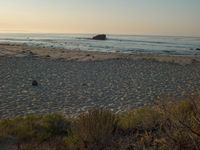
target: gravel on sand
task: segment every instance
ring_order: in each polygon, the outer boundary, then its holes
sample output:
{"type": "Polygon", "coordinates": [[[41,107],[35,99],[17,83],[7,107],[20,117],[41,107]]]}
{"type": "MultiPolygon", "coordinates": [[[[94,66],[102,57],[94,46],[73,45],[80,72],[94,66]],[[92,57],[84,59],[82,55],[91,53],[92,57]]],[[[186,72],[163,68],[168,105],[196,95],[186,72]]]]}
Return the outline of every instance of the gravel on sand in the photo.
{"type": "Polygon", "coordinates": [[[144,105],[152,104],[158,96],[167,95],[178,96],[182,96],[187,93],[194,92],[200,89],[200,63],[196,62],[184,65],[163,62],[143,60],[115,59],[98,61],[81,61],[35,57],[31,56],[23,57],[14,57],[0,56],[0,118],[4,118],[35,113],[41,114],[42,113],[61,112],[75,115],[83,111],[96,107],[103,107],[118,112],[144,105]],[[32,81],[35,80],[38,82],[38,86],[32,86],[32,81]]]}

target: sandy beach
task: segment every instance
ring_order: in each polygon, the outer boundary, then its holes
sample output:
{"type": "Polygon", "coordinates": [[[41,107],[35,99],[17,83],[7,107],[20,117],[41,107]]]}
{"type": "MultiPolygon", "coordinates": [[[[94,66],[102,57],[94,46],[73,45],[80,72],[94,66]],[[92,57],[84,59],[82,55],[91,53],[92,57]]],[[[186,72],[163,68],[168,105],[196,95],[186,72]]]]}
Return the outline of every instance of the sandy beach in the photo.
{"type": "Polygon", "coordinates": [[[190,56],[176,56],[137,54],[105,53],[96,52],[74,51],[70,51],[62,49],[33,47],[23,44],[6,44],[0,44],[0,118],[4,118],[35,113],[39,114],[43,113],[60,112],[75,115],[83,111],[96,107],[100,107],[107,108],[115,112],[121,112],[132,108],[151,104],[155,103],[158,97],[162,97],[167,95],[171,96],[180,97],[190,93],[194,93],[200,89],[200,57],[190,56]],[[31,86],[32,80],[37,80],[39,85],[36,87],[31,86]]]}
{"type": "Polygon", "coordinates": [[[60,59],[70,60],[83,61],[95,61],[102,60],[121,59],[142,60],[149,60],[162,62],[166,62],[182,64],[182,65],[189,64],[195,62],[200,62],[200,58],[199,56],[175,55],[167,55],[140,53],[128,53],[108,52],[89,51],[71,50],[67,50],[63,48],[61,49],[52,47],[30,46],[26,44],[12,43],[0,43],[0,56],[13,56],[20,57],[33,56],[37,56],[45,58],[60,59]]]}
{"type": "Polygon", "coordinates": [[[0,150],[126,150],[200,150],[200,19],[200,0],[183,1],[179,0],[167,1],[130,0],[125,1],[121,0],[106,1],[90,0],[67,0],[53,1],[25,0],[1,0],[0,5],[0,150]]]}

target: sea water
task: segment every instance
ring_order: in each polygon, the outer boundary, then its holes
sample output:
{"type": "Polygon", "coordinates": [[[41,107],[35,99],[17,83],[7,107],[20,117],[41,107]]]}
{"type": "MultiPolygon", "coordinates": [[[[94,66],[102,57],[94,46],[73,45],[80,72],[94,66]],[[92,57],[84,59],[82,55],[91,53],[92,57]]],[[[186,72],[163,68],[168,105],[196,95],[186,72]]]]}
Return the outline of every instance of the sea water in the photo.
{"type": "Polygon", "coordinates": [[[99,41],[90,39],[95,35],[91,34],[21,34],[8,34],[0,33],[0,43],[12,43],[14,44],[19,43],[26,44],[30,46],[39,47],[44,47],[59,48],[69,50],[93,51],[107,52],[130,53],[148,53],[168,55],[200,55],[200,37],[192,37],[170,36],[152,36],[130,35],[107,35],[108,40],[104,41],[99,41]]]}

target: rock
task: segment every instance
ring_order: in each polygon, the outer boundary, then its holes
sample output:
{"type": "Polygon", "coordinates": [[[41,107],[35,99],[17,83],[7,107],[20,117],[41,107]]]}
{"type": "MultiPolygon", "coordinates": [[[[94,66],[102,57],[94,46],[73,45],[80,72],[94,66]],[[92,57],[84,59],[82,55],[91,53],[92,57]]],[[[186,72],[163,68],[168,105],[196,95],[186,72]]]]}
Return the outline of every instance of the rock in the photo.
{"type": "Polygon", "coordinates": [[[95,36],[91,39],[96,40],[107,40],[106,35],[104,34],[100,34],[95,36]]]}
{"type": "Polygon", "coordinates": [[[200,48],[196,48],[196,50],[200,50],[200,48]]]}
{"type": "Polygon", "coordinates": [[[38,82],[35,80],[32,81],[32,86],[38,86],[38,82]]]}
{"type": "Polygon", "coordinates": [[[26,93],[28,93],[28,91],[24,90],[21,92],[25,94],[26,93]]]}
{"type": "Polygon", "coordinates": [[[85,83],[83,83],[82,86],[87,86],[87,84],[85,83]]]}

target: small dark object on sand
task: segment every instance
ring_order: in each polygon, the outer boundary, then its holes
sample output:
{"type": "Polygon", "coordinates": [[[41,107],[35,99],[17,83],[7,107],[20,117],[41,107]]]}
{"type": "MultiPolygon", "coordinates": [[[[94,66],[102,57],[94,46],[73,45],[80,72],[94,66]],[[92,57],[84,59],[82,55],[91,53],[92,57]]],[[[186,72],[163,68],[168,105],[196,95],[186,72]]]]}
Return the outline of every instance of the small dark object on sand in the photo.
{"type": "Polygon", "coordinates": [[[38,82],[35,80],[32,81],[32,86],[38,86],[38,82]]]}
{"type": "Polygon", "coordinates": [[[87,86],[87,84],[85,83],[83,83],[82,86],[87,86]]]}
{"type": "Polygon", "coordinates": [[[196,50],[200,50],[200,48],[196,48],[196,50]]]}
{"type": "Polygon", "coordinates": [[[104,34],[100,34],[95,36],[91,39],[96,40],[107,40],[106,35],[104,34]]]}
{"type": "Polygon", "coordinates": [[[92,55],[88,54],[85,56],[88,57],[92,55]]]}

